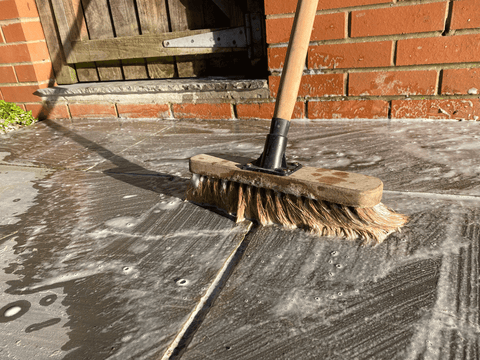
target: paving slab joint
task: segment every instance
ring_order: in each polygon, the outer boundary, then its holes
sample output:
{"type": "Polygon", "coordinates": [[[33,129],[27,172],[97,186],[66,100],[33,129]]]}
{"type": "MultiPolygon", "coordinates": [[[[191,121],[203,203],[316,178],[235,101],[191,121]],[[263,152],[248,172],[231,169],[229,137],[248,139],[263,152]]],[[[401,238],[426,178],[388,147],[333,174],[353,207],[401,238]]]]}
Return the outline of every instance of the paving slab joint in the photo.
{"type": "Polygon", "coordinates": [[[175,360],[180,359],[211,308],[223,289],[225,285],[244,255],[250,241],[252,235],[256,229],[251,222],[247,221],[239,225],[238,245],[227,259],[208,289],[199,302],[178,334],[162,356],[161,360],[175,360]]]}

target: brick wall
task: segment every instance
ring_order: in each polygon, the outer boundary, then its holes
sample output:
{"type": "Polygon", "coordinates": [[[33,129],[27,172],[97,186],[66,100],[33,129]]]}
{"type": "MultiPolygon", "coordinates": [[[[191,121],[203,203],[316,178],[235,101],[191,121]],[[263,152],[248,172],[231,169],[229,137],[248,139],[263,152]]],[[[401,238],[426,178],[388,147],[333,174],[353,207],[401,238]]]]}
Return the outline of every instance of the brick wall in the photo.
{"type": "MultiPolygon", "coordinates": [[[[313,119],[323,118],[443,118],[477,120],[480,116],[480,0],[428,1],[374,0],[320,0],[318,8],[298,100],[306,104],[306,116],[313,119]]],[[[276,95],[296,4],[296,0],[265,0],[266,22],[270,76],[269,81],[271,96],[276,95]]]]}
{"type": "Polygon", "coordinates": [[[0,0],[0,99],[10,102],[16,103],[26,110],[32,110],[35,116],[39,113],[41,106],[41,99],[33,94],[37,89],[47,87],[54,83],[51,63],[42,28],[34,0],[0,0]]]}
{"type": "MultiPolygon", "coordinates": [[[[293,118],[440,118],[477,120],[480,116],[480,0],[456,0],[452,1],[426,0],[422,1],[394,0],[320,0],[299,94],[293,118]]],[[[169,118],[225,118],[230,119],[271,118],[297,0],[265,0],[266,28],[266,40],[268,44],[268,61],[270,98],[234,100],[228,99],[215,103],[206,101],[198,103],[123,103],[97,100],[74,103],[63,101],[48,105],[32,94],[36,90],[53,84],[53,72],[34,0],[0,0],[0,99],[16,103],[33,112],[35,116],[55,118],[65,117],[74,118],[85,116],[103,118],[134,117],[169,118]]]]}

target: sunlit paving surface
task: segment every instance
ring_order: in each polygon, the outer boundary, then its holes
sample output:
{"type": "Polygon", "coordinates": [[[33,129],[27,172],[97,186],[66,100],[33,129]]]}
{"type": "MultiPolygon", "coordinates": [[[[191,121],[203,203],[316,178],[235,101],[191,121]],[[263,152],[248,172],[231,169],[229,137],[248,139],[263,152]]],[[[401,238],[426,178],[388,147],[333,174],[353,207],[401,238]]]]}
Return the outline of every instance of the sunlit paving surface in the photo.
{"type": "Polygon", "coordinates": [[[258,158],[270,123],[266,121],[208,121],[86,120],[43,121],[34,126],[0,136],[0,359],[330,359],[479,359],[479,325],[480,124],[474,122],[378,120],[295,121],[290,130],[287,158],[306,165],[372,175],[384,181],[383,204],[411,218],[401,233],[391,234],[381,245],[369,246],[358,240],[320,237],[300,229],[290,230],[274,226],[261,227],[249,221],[236,224],[233,217],[216,209],[183,201],[189,181],[188,158],[201,153],[258,158]]]}

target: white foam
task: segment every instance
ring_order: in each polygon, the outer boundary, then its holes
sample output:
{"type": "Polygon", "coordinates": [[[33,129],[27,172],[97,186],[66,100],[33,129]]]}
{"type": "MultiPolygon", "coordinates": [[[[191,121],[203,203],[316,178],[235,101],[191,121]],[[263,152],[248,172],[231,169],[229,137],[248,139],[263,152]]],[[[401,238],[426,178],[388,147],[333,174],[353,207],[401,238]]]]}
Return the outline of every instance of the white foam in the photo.
{"type": "Polygon", "coordinates": [[[183,201],[182,200],[178,198],[174,198],[173,200],[167,201],[163,201],[159,203],[157,207],[162,210],[176,210],[183,201]]]}
{"type": "Polygon", "coordinates": [[[14,306],[12,307],[11,307],[6,310],[5,309],[4,316],[7,317],[11,317],[15,315],[21,311],[23,309],[19,306],[14,306]]]}

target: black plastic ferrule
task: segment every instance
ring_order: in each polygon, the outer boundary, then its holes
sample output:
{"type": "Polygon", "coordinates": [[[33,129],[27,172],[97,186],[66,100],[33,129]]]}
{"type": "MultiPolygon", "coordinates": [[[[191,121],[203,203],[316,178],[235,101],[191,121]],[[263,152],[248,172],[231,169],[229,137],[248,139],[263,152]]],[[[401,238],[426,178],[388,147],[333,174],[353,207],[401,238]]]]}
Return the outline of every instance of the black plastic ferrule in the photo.
{"type": "Polygon", "coordinates": [[[279,118],[273,118],[271,124],[270,132],[267,136],[264,149],[260,163],[260,167],[272,170],[279,169],[286,167],[285,156],[285,151],[287,144],[287,136],[290,125],[290,121],[279,118]]]}

